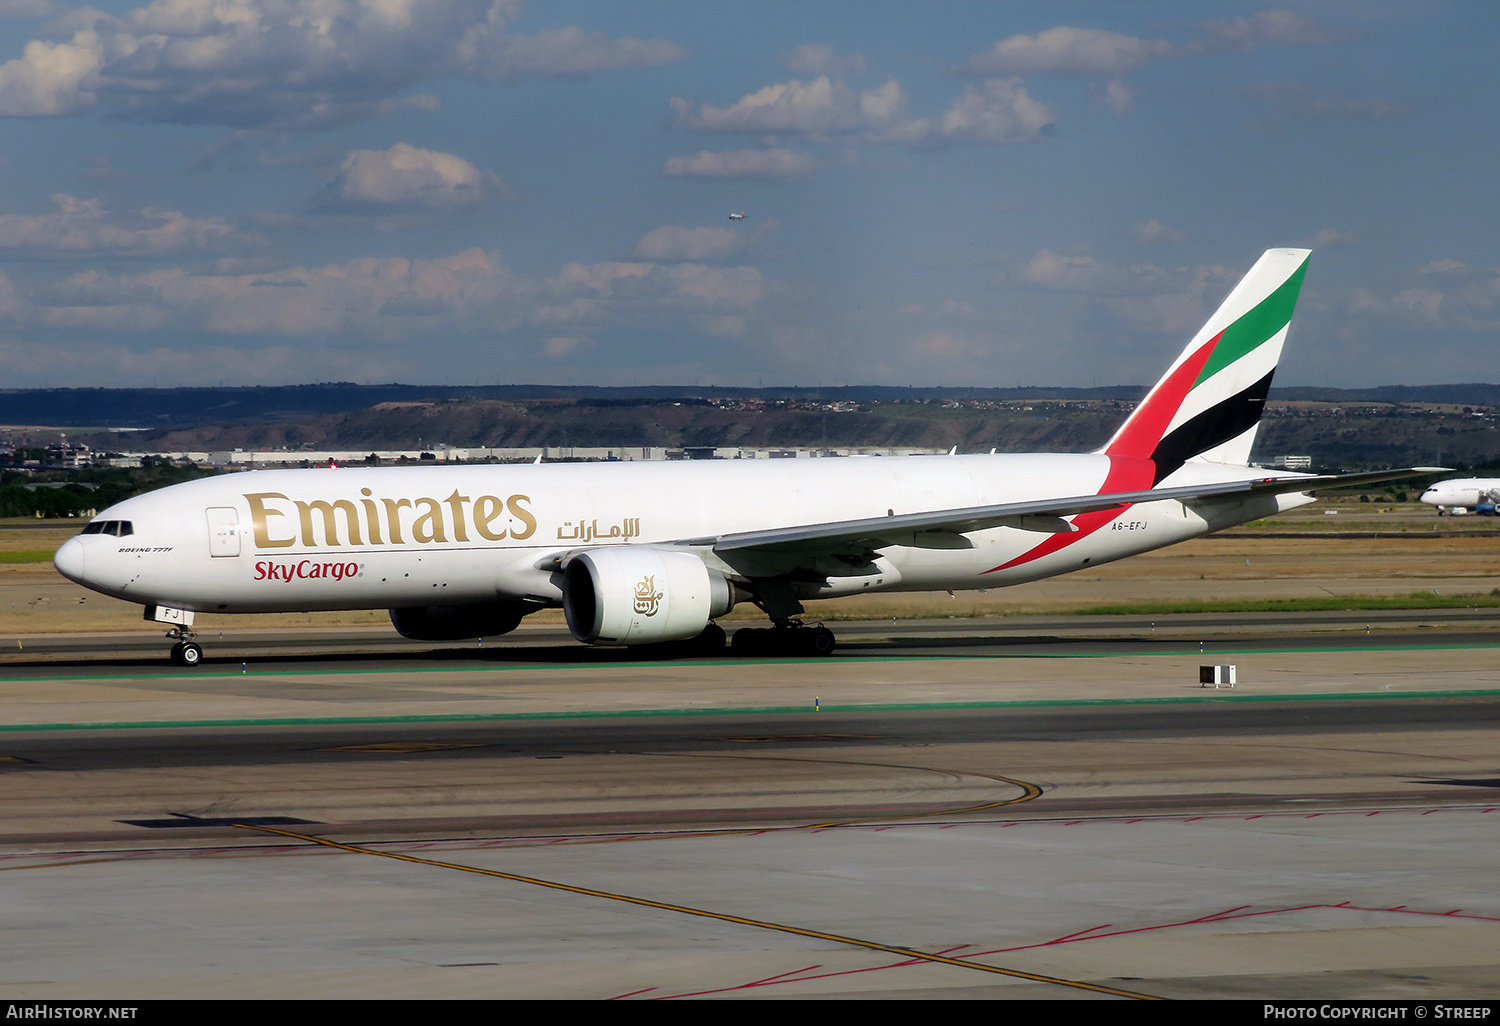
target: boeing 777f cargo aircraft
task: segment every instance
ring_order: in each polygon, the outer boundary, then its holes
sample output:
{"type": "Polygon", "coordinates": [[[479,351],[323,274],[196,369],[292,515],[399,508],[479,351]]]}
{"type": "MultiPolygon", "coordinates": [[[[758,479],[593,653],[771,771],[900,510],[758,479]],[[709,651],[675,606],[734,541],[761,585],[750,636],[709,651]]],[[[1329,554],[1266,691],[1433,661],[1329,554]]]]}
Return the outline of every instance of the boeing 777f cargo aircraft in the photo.
{"type": "Polygon", "coordinates": [[[725,634],[713,621],[744,601],[760,607],[775,626],[736,634],[736,649],[828,654],[835,640],[828,628],[801,624],[802,600],[868,592],[995,588],[1099,565],[1310,503],[1312,488],[1392,479],[1422,472],[1421,468],[1335,477],[1252,470],[1247,461],[1310,254],[1304,249],[1266,251],[1108,443],[1091,454],[1002,454],[779,461],[719,461],[262,471],[197,480],[127,500],[107,509],[58,550],[54,564],[63,575],[94,590],[144,605],[146,619],[168,624],[174,662],[195,666],[203,656],[191,633],[195,614],[388,608],[396,630],[410,638],[439,641],[505,634],[536,609],[562,606],[574,637],[588,644],[625,645],[694,641],[700,651],[724,646],[725,634]]]}

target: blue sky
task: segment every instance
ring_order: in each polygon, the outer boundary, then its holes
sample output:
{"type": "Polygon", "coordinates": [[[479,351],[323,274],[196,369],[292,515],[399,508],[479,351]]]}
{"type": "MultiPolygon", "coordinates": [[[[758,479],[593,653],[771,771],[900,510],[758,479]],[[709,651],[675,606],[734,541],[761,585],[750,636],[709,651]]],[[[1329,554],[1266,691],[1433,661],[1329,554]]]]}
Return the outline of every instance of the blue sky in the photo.
{"type": "Polygon", "coordinates": [[[1500,258],[1496,257],[1500,7],[1415,0],[1312,0],[1273,7],[1211,2],[614,3],[469,0],[168,0],[76,6],[54,0],[0,0],[0,384],[8,387],[405,381],[413,383],[1091,385],[1150,383],[1264,248],[1306,245],[1316,250],[1277,383],[1346,386],[1500,380],[1500,258]]]}

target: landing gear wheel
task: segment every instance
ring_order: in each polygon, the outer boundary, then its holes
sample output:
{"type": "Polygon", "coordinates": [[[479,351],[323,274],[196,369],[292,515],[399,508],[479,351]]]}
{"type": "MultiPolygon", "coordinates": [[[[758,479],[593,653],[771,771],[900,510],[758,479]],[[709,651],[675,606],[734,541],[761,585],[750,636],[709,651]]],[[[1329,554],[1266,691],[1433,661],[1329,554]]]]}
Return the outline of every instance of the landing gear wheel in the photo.
{"type": "Polygon", "coordinates": [[[808,627],[795,623],[788,626],[779,626],[775,628],[744,628],[735,633],[732,643],[733,652],[739,656],[807,656],[822,657],[832,654],[836,641],[833,632],[824,626],[808,627]]]}
{"type": "Polygon", "coordinates": [[[811,654],[817,656],[827,656],[831,654],[835,646],[836,640],[833,632],[824,626],[820,625],[807,630],[806,644],[811,654]]]}
{"type": "Polygon", "coordinates": [[[771,633],[768,629],[756,628],[743,628],[735,632],[732,639],[732,649],[735,655],[748,656],[764,654],[769,648],[765,637],[771,633]]]}
{"type": "Polygon", "coordinates": [[[170,658],[174,664],[191,668],[197,666],[203,658],[203,652],[200,646],[191,642],[180,642],[171,649],[170,658]]]}

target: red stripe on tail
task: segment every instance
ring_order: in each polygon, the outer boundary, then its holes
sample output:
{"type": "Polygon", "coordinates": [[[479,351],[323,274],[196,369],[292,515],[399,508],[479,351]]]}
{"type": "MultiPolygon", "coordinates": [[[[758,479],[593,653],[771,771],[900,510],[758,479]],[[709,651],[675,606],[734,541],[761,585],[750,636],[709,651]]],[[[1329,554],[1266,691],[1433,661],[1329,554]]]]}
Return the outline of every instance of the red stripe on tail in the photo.
{"type": "MultiPolygon", "coordinates": [[[[1164,435],[1222,336],[1222,332],[1209,340],[1167,376],[1132,414],[1105,450],[1107,455],[1149,458],[1164,435]]],[[[1145,487],[1151,487],[1149,479],[1145,487]]]]}

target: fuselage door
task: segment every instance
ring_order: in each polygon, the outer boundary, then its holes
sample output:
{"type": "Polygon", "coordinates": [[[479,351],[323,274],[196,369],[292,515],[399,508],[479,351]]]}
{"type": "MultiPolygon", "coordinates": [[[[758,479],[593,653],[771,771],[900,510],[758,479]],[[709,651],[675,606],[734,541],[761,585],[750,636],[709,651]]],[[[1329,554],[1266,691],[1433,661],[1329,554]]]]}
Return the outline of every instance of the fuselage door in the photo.
{"type": "Polygon", "coordinates": [[[216,507],[207,509],[211,557],[238,557],[241,551],[237,509],[230,507],[216,507]]]}

